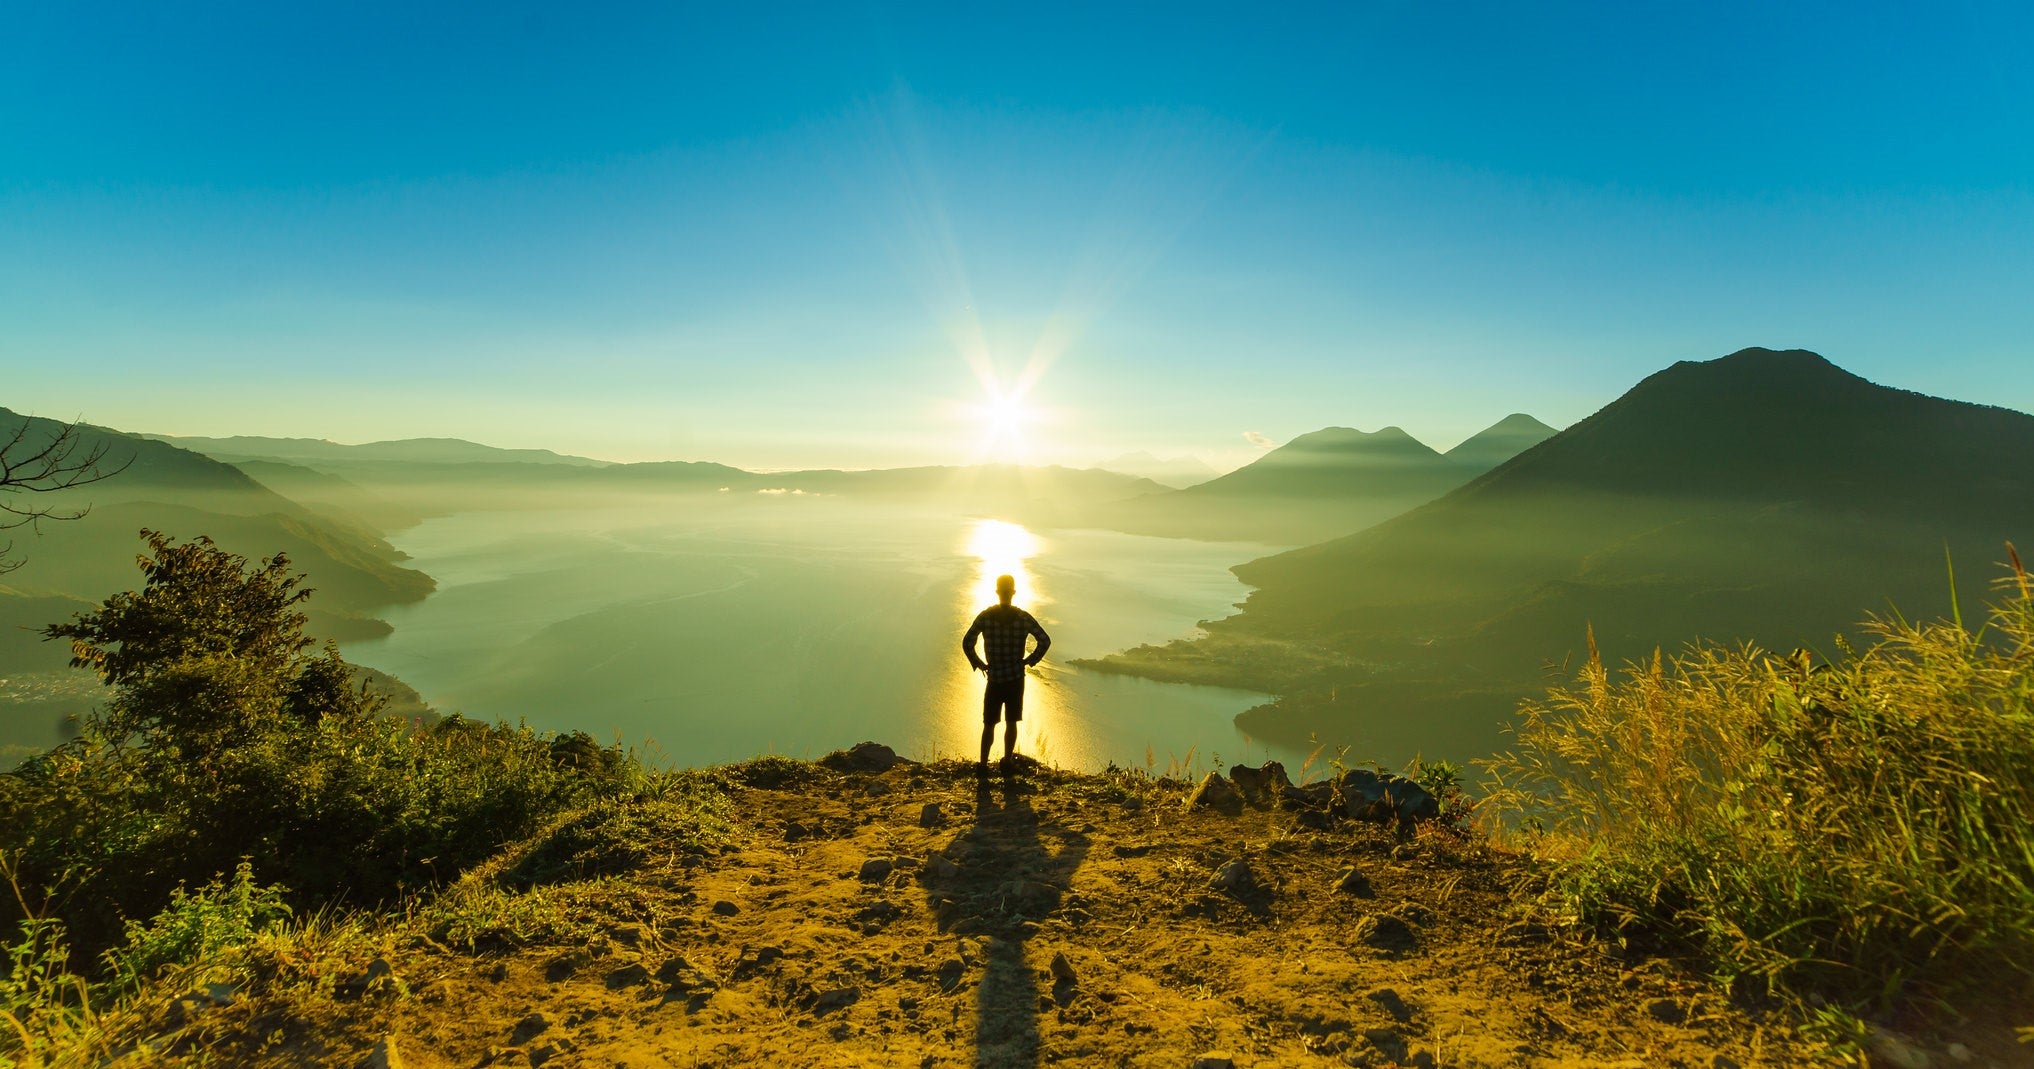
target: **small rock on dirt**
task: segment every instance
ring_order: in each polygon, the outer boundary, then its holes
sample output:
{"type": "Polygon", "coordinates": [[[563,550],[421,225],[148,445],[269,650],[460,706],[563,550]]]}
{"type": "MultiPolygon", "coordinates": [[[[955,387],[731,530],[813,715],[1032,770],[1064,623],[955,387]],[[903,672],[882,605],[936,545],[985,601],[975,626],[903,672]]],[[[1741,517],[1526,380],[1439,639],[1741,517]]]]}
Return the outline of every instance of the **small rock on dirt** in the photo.
{"type": "Polygon", "coordinates": [[[604,979],[605,985],[610,989],[614,990],[646,984],[650,981],[651,975],[648,969],[640,963],[633,963],[609,972],[604,979]]]}
{"type": "Polygon", "coordinates": [[[859,1000],[860,992],[857,987],[848,986],[822,992],[815,998],[811,1011],[814,1015],[822,1015],[843,1008],[859,1000]]]}
{"type": "Polygon", "coordinates": [[[406,1064],[400,1055],[396,1036],[390,1034],[377,1041],[366,1057],[357,1064],[356,1069],[401,1069],[406,1064]]]}
{"type": "Polygon", "coordinates": [[[1243,801],[1242,796],[1231,783],[1218,773],[1211,771],[1187,798],[1185,806],[1188,811],[1204,808],[1211,808],[1229,815],[1236,815],[1240,813],[1243,801]]]}
{"type": "Polygon", "coordinates": [[[1371,897],[1373,890],[1367,878],[1353,865],[1341,867],[1331,882],[1332,889],[1339,893],[1350,894],[1359,897],[1371,897]]]}
{"type": "Polygon", "coordinates": [[[923,869],[924,876],[937,880],[950,880],[958,876],[961,868],[953,861],[943,855],[935,854],[929,857],[923,869]]]}
{"type": "Polygon", "coordinates": [[[1376,1003],[1400,1023],[1407,1023],[1413,1015],[1413,1010],[1394,989],[1384,988],[1370,992],[1367,997],[1376,1003]]]}
{"type": "Polygon", "coordinates": [[[944,821],[942,810],[938,803],[925,803],[921,810],[918,820],[919,826],[928,828],[940,826],[944,821]]]}
{"type": "Polygon", "coordinates": [[[623,925],[610,930],[609,937],[615,942],[628,947],[640,947],[646,938],[645,930],[639,925],[623,925]]]}
{"type": "Polygon", "coordinates": [[[863,741],[845,750],[835,751],[819,759],[817,763],[827,768],[842,772],[864,772],[881,773],[901,764],[912,765],[917,763],[901,757],[890,747],[871,741],[863,741]]]}
{"type": "Polygon", "coordinates": [[[1192,1064],[1192,1069],[1235,1069],[1235,1064],[1232,1057],[1225,1051],[1210,1051],[1200,1055],[1192,1064]]]}
{"type": "Polygon", "coordinates": [[[1255,768],[1240,763],[1231,768],[1230,777],[1245,799],[1254,803],[1268,803],[1280,797],[1292,784],[1281,762],[1273,760],[1255,768]]]}
{"type": "Polygon", "coordinates": [[[1218,869],[1212,881],[1212,886],[1235,897],[1249,894],[1259,888],[1255,877],[1245,859],[1237,858],[1227,862],[1218,869]]]}
{"type": "Polygon", "coordinates": [[[893,859],[885,857],[867,858],[860,867],[857,878],[865,882],[878,882],[888,877],[895,867],[895,863],[893,859]]]}
{"type": "Polygon", "coordinates": [[[1389,951],[1405,951],[1417,946],[1417,936],[1405,921],[1390,914],[1375,914],[1363,918],[1356,926],[1355,935],[1362,943],[1377,949],[1389,951]]]}
{"type": "Polygon", "coordinates": [[[1679,1003],[1671,999],[1657,999],[1648,1004],[1647,1009],[1649,1015],[1655,1020],[1665,1024],[1676,1025],[1683,1023],[1687,1016],[1686,1009],[1679,1003]]]}
{"type": "Polygon", "coordinates": [[[711,910],[714,914],[724,916],[733,916],[738,914],[742,911],[738,905],[728,900],[718,900],[711,905],[711,910]]]}
{"type": "Polygon", "coordinates": [[[1874,1027],[1869,1038],[1869,1047],[1875,1062],[1881,1062],[1895,1069],[1929,1069],[1932,1060],[1927,1052],[1921,1049],[1904,1036],[1885,1029],[1874,1027]]]}
{"type": "Polygon", "coordinates": [[[510,1038],[510,1044],[520,1046],[546,1031],[551,1026],[548,1018],[540,1012],[533,1012],[522,1019],[515,1025],[510,1038]]]}
{"type": "Polygon", "coordinates": [[[872,797],[885,795],[893,791],[891,785],[881,780],[872,780],[863,787],[864,794],[872,797]]]}
{"type": "Polygon", "coordinates": [[[1075,971],[1063,952],[1055,952],[1049,966],[1050,972],[1056,982],[1061,984],[1072,985],[1077,984],[1078,980],[1075,971]]]}

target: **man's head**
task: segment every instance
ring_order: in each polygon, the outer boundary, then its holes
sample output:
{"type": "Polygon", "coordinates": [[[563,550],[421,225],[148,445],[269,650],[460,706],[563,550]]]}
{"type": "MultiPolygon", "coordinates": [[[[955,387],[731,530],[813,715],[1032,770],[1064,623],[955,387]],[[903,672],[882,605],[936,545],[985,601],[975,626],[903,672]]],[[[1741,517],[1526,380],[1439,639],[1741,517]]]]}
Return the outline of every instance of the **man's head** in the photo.
{"type": "Polygon", "coordinates": [[[1006,605],[1012,601],[1016,586],[1014,577],[1006,574],[997,577],[995,584],[996,593],[1002,603],[1006,605]]]}

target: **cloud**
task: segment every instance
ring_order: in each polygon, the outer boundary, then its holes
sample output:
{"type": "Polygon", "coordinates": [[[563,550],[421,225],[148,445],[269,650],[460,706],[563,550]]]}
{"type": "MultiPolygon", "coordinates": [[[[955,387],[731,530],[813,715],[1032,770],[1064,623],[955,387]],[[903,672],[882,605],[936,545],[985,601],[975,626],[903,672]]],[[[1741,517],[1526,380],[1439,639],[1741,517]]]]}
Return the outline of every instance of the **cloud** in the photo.
{"type": "Polygon", "coordinates": [[[1269,450],[1276,447],[1277,443],[1272,439],[1262,433],[1254,431],[1244,431],[1243,436],[1251,445],[1261,450],[1269,450]]]}

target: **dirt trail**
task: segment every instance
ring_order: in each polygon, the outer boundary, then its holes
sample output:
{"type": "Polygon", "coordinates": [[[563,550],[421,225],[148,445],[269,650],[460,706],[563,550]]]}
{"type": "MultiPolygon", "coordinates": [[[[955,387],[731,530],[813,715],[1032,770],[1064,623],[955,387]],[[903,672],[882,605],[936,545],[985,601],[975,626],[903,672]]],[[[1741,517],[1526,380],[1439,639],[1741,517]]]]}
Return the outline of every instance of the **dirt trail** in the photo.
{"type": "Polygon", "coordinates": [[[593,939],[482,955],[416,943],[389,962],[398,980],[319,1011],[264,1006],[256,996],[220,1011],[215,1049],[231,1064],[355,1064],[390,1036],[404,1066],[1193,1066],[1325,1066],[1753,1066],[1809,1063],[1786,1025],[1730,1007],[1669,963],[1632,962],[1581,934],[1523,922],[1512,904],[1522,871],[1511,857],[1434,830],[1403,840],[1391,828],[1262,806],[1231,814],[1182,810],[1180,787],[1042,771],[978,781],[968,766],[950,763],[826,777],[803,787],[735,792],[748,827],[741,847],[713,858],[669,856],[603,885],[587,900],[603,927],[593,939]]]}

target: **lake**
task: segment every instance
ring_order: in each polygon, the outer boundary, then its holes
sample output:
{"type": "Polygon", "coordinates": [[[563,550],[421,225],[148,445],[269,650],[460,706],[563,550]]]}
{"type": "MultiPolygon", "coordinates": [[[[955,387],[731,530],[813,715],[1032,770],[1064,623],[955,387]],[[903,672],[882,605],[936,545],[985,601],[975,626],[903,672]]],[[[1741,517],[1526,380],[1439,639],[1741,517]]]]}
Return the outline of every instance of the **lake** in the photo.
{"type": "Polygon", "coordinates": [[[982,678],[968,669],[957,645],[974,613],[993,602],[996,575],[1017,577],[1017,603],[1033,612],[1054,638],[1051,653],[1030,677],[1018,749],[1063,767],[1095,771],[1108,763],[1162,770],[1194,753],[1198,765],[1275,757],[1294,767],[1304,756],[1244,738],[1231,719],[1266,696],[1242,691],[1161,683],[1069,668],[1065,661],[1189,634],[1200,620],[1228,615],[1248,591],[1227,569],[1276,547],[1150,538],[1092,530],[1034,531],[1007,521],[811,496],[680,499],[629,508],[468,513],[426,521],[392,539],[441,585],[425,602],[381,613],[396,630],[387,638],[346,644],[346,657],[403,678],[443,712],[528,723],[544,730],[580,730],[647,749],[652,758],[674,765],[711,764],[770,753],[809,758],[870,738],[918,759],[976,755],[982,678]]]}

